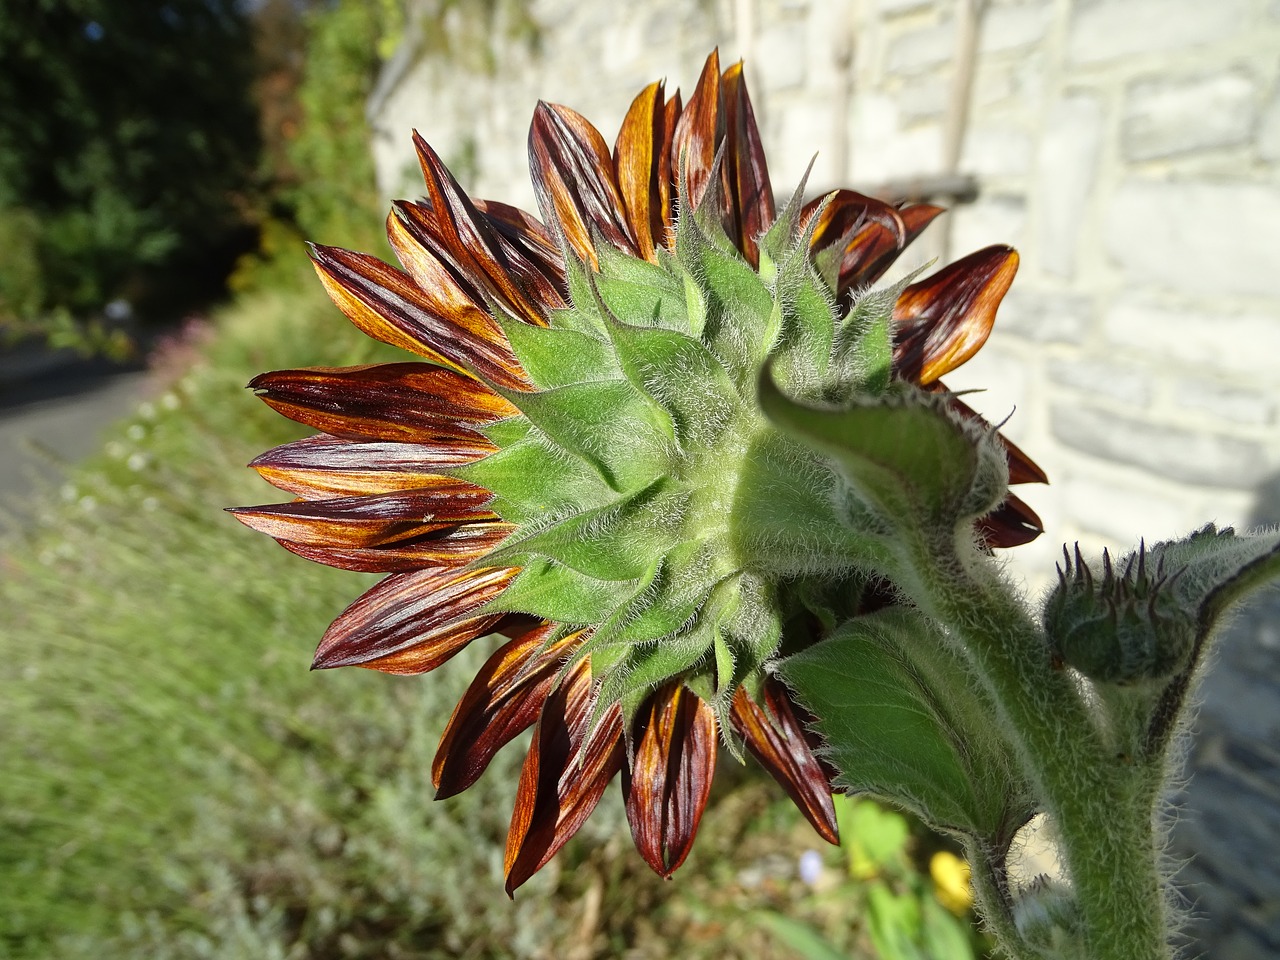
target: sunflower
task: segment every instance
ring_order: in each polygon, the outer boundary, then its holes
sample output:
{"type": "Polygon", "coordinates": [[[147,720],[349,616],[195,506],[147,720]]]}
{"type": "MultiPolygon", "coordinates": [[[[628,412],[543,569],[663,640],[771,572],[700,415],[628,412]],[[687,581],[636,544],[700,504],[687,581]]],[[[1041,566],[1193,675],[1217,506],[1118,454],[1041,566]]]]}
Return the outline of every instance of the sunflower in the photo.
{"type": "MultiPolygon", "coordinates": [[[[1017,266],[1013,249],[990,247],[914,283],[872,292],[872,285],[941,209],[928,204],[894,206],[845,189],[805,204],[802,187],[778,209],[740,63],[723,72],[713,52],[688,103],[655,82],[635,97],[612,151],[592,124],[565,106],[538,104],[529,139],[532,176],[543,220],[508,205],[467,197],[431,147],[415,134],[427,196],[394,204],[386,225],[400,268],[349,250],[312,245],[314,266],[333,301],[363,332],[417,356],[401,363],[268,372],[249,384],[274,410],[322,432],[263,454],[251,464],[267,481],[297,497],[292,502],[234,509],[237,518],[308,560],[387,576],[340,614],[319,643],[315,667],[359,666],[399,674],[425,674],[482,636],[504,637],[451,715],[432,767],[439,798],[457,794],[475,783],[499,749],[532,726],[504,857],[508,894],[539,870],[581,826],[618,772],[635,845],[654,871],[670,877],[692,849],[721,746],[759,759],[821,836],[837,843],[831,780],[806,714],[770,669],[780,656],[813,644],[843,620],[894,602],[894,588],[857,559],[858,526],[867,516],[832,463],[771,425],[757,401],[762,376],[805,403],[835,404],[911,390],[1002,445],[1011,483],[1045,480],[1038,468],[941,386],[938,379],[980,349],[1017,266]]],[[[999,503],[971,521],[988,548],[1026,543],[1041,531],[1035,514],[1002,486],[999,503]]]]}

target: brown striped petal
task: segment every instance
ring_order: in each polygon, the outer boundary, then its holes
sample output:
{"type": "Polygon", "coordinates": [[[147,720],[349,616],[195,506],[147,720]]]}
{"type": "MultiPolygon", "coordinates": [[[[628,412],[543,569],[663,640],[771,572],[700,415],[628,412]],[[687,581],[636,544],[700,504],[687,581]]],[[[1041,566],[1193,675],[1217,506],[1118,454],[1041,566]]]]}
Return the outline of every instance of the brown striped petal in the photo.
{"type": "Polygon", "coordinates": [[[549,861],[577,831],[597,805],[612,778],[622,766],[624,753],[620,706],[613,706],[600,721],[589,742],[585,742],[592,704],[592,687],[589,660],[581,660],[549,695],[535,727],[533,739],[521,773],[504,860],[507,893],[511,894],[549,861]]]}
{"type": "Polygon", "coordinates": [[[1033,509],[1014,494],[1009,494],[1005,501],[992,512],[979,520],[976,527],[979,536],[987,547],[1006,548],[1023,545],[1037,538],[1043,531],[1043,523],[1033,509]]]}
{"type": "MultiPolygon", "coordinates": [[[[1008,458],[1010,484],[1035,483],[1050,483],[1047,474],[1027,454],[1001,434],[997,434],[998,438],[1005,450],[1008,458]]],[[[950,407],[967,419],[978,423],[986,429],[991,429],[990,423],[960,399],[953,396],[948,401],[950,407]]],[[[935,386],[941,385],[935,381],[935,386]]]]}
{"type": "Polygon", "coordinates": [[[332,567],[366,573],[397,573],[432,567],[458,567],[478,560],[500,545],[515,527],[493,519],[443,527],[412,538],[368,547],[330,546],[281,540],[276,541],[295,555],[332,567]]]}
{"type": "Polygon", "coordinates": [[[721,90],[721,74],[717,51],[713,51],[707,59],[693,94],[681,113],[675,131],[672,147],[672,164],[675,175],[684,177],[688,195],[680,198],[683,209],[692,209],[698,206],[706,190],[716,154],[724,135],[725,114],[721,90]]]}
{"type": "Polygon", "coordinates": [[[730,235],[753,267],[758,266],[758,238],[773,224],[776,210],[763,147],[743,74],[743,66],[740,61],[725,71],[721,79],[726,113],[725,124],[729,150],[725,154],[725,173],[728,180],[732,199],[729,205],[733,228],[730,235]]]}
{"type": "Polygon", "coordinates": [[[499,750],[536,721],[569,652],[582,641],[582,632],[573,633],[552,643],[547,641],[557,628],[556,624],[542,623],[525,631],[495,652],[477,674],[466,693],[455,708],[441,739],[432,767],[432,781],[437,790],[436,799],[444,799],[464,791],[476,782],[499,750]]]}
{"type": "Polygon", "coordinates": [[[662,243],[665,231],[657,195],[658,155],[663,140],[661,126],[664,119],[664,86],[660,81],[646,87],[633,101],[625,117],[614,146],[613,159],[615,174],[624,208],[641,257],[656,263],[655,246],[662,243]]]}
{"type": "Polygon", "coordinates": [[[493,446],[479,434],[480,428],[516,414],[518,409],[480,382],[455,372],[425,363],[395,363],[336,368],[319,367],[271,372],[257,376],[247,385],[270,406],[288,418],[339,437],[432,444],[443,437],[464,441],[459,447],[481,454],[493,451],[493,446]]]}
{"type": "Polygon", "coordinates": [[[804,219],[816,211],[818,216],[811,239],[811,248],[816,252],[833,246],[840,250],[840,259],[836,295],[841,296],[851,289],[870,284],[892,264],[908,243],[906,226],[899,211],[883,201],[848,190],[839,190],[827,203],[824,198],[810,202],[805,208],[804,219]]]}
{"type": "Polygon", "coordinates": [[[433,362],[508,389],[525,389],[528,385],[503,333],[489,314],[478,307],[454,301],[419,287],[409,275],[369,255],[313,244],[309,246],[314,265],[331,299],[357,327],[371,337],[418,354],[433,362]]]}
{"type": "Polygon", "coordinates": [[[639,742],[633,759],[622,771],[627,816],[636,847],[655,872],[667,879],[683,863],[692,847],[710,792],[717,755],[717,728],[713,711],[704,701],[681,685],[660,690],[640,714],[639,742]]]}
{"type": "MultiPolygon", "coordinates": [[[[277,447],[255,458],[249,465],[274,486],[308,499],[389,493],[417,488],[443,480],[440,471],[475,461],[486,454],[472,449],[431,444],[352,441],[321,434],[277,447]]],[[[480,488],[452,480],[458,491],[473,492],[480,488]]]]}
{"type": "Polygon", "coordinates": [[[902,292],[895,307],[895,365],[902,378],[925,386],[961,365],[976,353],[984,343],[994,323],[997,308],[1012,282],[1019,260],[1017,252],[1006,246],[991,246],[961,259],[924,280],[909,286],[902,292]]]}
{"type": "Polygon", "coordinates": [[[502,614],[476,615],[477,610],[504,590],[518,571],[507,568],[489,568],[480,570],[429,569],[388,576],[350,605],[330,626],[322,638],[313,661],[313,669],[356,665],[394,673],[414,674],[427,672],[442,664],[478,635],[484,635],[502,614]]]}
{"type": "Polygon", "coordinates": [[[431,531],[473,520],[490,519],[496,516],[485,508],[492,496],[488,491],[447,478],[424,478],[424,485],[417,489],[381,495],[332,498],[233,508],[229,511],[246,526],[277,539],[325,547],[370,547],[409,539],[431,531]]]}
{"type": "Polygon", "coordinates": [[[921,203],[899,208],[897,212],[905,230],[894,247],[885,247],[864,254],[857,259],[856,264],[850,264],[847,272],[842,271],[841,282],[842,290],[854,286],[870,285],[880,279],[904,251],[936,217],[946,211],[943,207],[921,203]]]}
{"type": "Polygon", "coordinates": [[[765,703],[763,708],[752,700],[741,686],[737,690],[731,711],[731,721],[736,731],[743,736],[747,747],[786,792],[822,838],[836,845],[839,840],[830,781],[812,750],[817,740],[805,728],[780,681],[770,678],[764,685],[765,703]]]}
{"type": "Polygon", "coordinates": [[[428,192],[426,204],[394,203],[388,229],[393,245],[406,268],[424,288],[430,291],[442,272],[478,307],[493,299],[505,305],[510,313],[534,324],[545,325],[548,311],[558,297],[549,276],[524,255],[522,246],[509,242],[459,186],[434,150],[415,131],[414,140],[428,192]]]}
{"type": "Polygon", "coordinates": [[[529,136],[529,150],[534,189],[545,221],[558,226],[565,239],[582,260],[595,265],[593,233],[624,253],[639,254],[625,217],[623,201],[614,182],[613,162],[606,144],[597,130],[581,115],[566,107],[538,102],[529,136]]]}
{"type": "Polygon", "coordinates": [[[476,207],[487,219],[492,229],[518,249],[523,257],[538,266],[544,275],[563,282],[564,276],[564,263],[561,249],[543,224],[529,213],[517,207],[498,201],[472,198],[476,207]]]}

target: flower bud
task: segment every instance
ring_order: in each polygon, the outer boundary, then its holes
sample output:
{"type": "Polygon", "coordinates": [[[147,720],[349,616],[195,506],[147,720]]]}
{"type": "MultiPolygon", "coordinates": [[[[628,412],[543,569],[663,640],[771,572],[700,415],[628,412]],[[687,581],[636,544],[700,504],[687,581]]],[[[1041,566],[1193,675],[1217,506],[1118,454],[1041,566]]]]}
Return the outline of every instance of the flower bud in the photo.
{"type": "Polygon", "coordinates": [[[1058,567],[1059,583],[1045,604],[1045,626],[1057,657],[1091,679],[1122,686],[1169,678],[1187,665],[1195,640],[1195,614],[1180,604],[1173,587],[1181,573],[1167,575],[1161,562],[1154,571],[1148,569],[1145,545],[1126,559],[1123,571],[1118,575],[1107,552],[1103,550],[1103,577],[1096,579],[1075,545],[1074,560],[1064,547],[1064,566],[1058,567]]]}

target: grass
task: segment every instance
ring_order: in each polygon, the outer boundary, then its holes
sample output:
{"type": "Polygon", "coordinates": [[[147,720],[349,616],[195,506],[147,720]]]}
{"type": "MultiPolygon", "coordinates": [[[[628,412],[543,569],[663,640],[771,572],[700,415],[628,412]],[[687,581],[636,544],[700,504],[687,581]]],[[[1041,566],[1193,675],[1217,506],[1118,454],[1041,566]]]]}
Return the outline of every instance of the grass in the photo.
{"type": "Polygon", "coordinates": [[[615,787],[577,840],[510,902],[501,894],[502,849],[522,748],[504,750],[482,782],[461,797],[433,806],[428,765],[446,718],[490,644],[484,641],[429,678],[394,678],[360,670],[308,673],[311,652],[324,627],[371,579],[307,563],[238,525],[220,507],[276,499],[244,464],[259,452],[301,433],[242,390],[253,373],[279,367],[370,362],[391,354],[360,336],[307,284],[300,293],[244,295],[173,382],[116,429],[102,452],[75,470],[57,502],[45,503],[40,527],[0,553],[0,771],[0,956],[18,958],[237,958],[634,957],[793,957],[807,930],[849,956],[871,956],[874,930],[860,918],[876,882],[897,902],[931,903],[928,884],[902,854],[870,884],[853,880],[839,850],[823,853],[834,881],[819,889],[797,879],[795,859],[818,842],[767,778],[725,763],[696,850],[673,884],[659,882],[632,851],[615,787]],[[788,918],[792,926],[755,922],[761,910],[788,918]]]}

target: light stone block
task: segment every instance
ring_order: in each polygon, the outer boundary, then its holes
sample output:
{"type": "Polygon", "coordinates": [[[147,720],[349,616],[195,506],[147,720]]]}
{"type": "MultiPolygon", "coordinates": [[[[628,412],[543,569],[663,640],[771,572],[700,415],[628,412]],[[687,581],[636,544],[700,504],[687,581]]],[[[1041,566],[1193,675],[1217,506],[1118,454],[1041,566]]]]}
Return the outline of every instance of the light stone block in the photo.
{"type": "Polygon", "coordinates": [[[918,12],[934,7],[934,0],[877,0],[876,7],[877,11],[881,16],[888,17],[900,16],[905,14],[918,12]]]}
{"type": "Polygon", "coordinates": [[[1068,45],[1068,59],[1075,63],[1085,64],[1149,54],[1159,54],[1204,46],[1246,32],[1252,19],[1252,0],[1080,0],[1073,4],[1068,45]]]}
{"type": "Polygon", "coordinates": [[[1199,379],[1184,379],[1175,384],[1174,402],[1177,406],[1188,411],[1215,418],[1234,425],[1249,426],[1262,426],[1275,422],[1279,392],[1271,397],[1260,391],[1243,389],[1216,382],[1199,379]]]}
{"type": "Polygon", "coordinates": [[[1276,94],[1264,110],[1259,124],[1256,141],[1259,156],[1264,160],[1280,164],[1280,94],[1276,94]]]}
{"type": "Polygon", "coordinates": [[[1096,397],[1108,398],[1131,408],[1140,408],[1148,405],[1152,392],[1149,378],[1132,365],[1116,363],[1097,358],[1080,357],[1075,359],[1053,357],[1048,360],[1047,369],[1050,379],[1060,385],[1096,397]]]}
{"type": "Polygon", "coordinates": [[[959,206],[952,211],[952,244],[953,258],[993,244],[1007,244],[1017,247],[1022,241],[1026,227],[1026,204],[1020,196],[1002,195],[990,195],[979,198],[975,203],[959,206]]]}
{"type": "Polygon", "coordinates": [[[759,76],[764,86],[777,91],[792,90],[803,86],[813,54],[806,41],[805,23],[793,21],[779,24],[760,33],[755,40],[753,60],[748,69],[759,76]]]}
{"type": "Polygon", "coordinates": [[[1256,118],[1256,85],[1250,75],[1237,71],[1184,81],[1146,80],[1131,84],[1127,91],[1122,139],[1125,156],[1132,160],[1144,160],[1197,150],[1227,147],[1245,143],[1250,137],[1256,118]]]}
{"type": "Polygon", "coordinates": [[[948,20],[942,24],[905,33],[891,43],[888,56],[888,69],[895,73],[915,73],[935,68],[952,60],[956,44],[956,24],[948,20]]]}
{"type": "Polygon", "coordinates": [[[1050,478],[1063,502],[1064,512],[1083,528],[1101,536],[1111,550],[1126,552],[1136,547],[1140,537],[1154,540],[1189,533],[1195,521],[1188,521],[1186,507],[1152,486],[1132,483],[1128,478],[1106,477],[1076,473],[1050,478]]]}
{"type": "Polygon", "coordinates": [[[997,317],[997,331],[1039,343],[1077,344],[1083,341],[1091,324],[1094,310],[1092,301],[1087,297],[1055,291],[1038,291],[1027,287],[1016,279],[1014,285],[1002,302],[997,317]]]}
{"type": "Polygon", "coordinates": [[[1102,139],[1104,118],[1102,104],[1095,96],[1075,95],[1062,98],[1050,109],[1041,138],[1037,161],[1038,172],[1035,195],[1039,227],[1039,265],[1048,273],[1065,278],[1073,278],[1076,268],[1082,216],[1093,192],[1102,139]]]}
{"type": "Polygon", "coordinates": [[[1051,432],[1064,444],[1103,459],[1131,465],[1149,471],[1155,475],[1179,482],[1238,489],[1251,487],[1261,482],[1275,466],[1261,445],[1233,437],[1206,431],[1193,431],[1119,415],[1089,405],[1059,403],[1050,410],[1051,432]]]}
{"type": "Polygon", "coordinates": [[[1052,6],[1048,3],[1027,2],[1014,5],[989,7],[982,21],[979,48],[983,54],[998,53],[1023,48],[1040,42],[1046,35],[1052,16],[1052,6]]]}
{"type": "Polygon", "coordinates": [[[925,119],[937,119],[945,113],[949,97],[949,86],[942,80],[933,76],[913,78],[902,85],[896,97],[902,121],[912,123],[925,119]]]}
{"type": "Polygon", "coordinates": [[[1031,169],[1032,146],[1031,139],[1025,131],[1009,126],[975,126],[968,129],[964,142],[960,164],[961,171],[985,177],[1020,176],[1025,174],[1031,169]]]}
{"type": "Polygon", "coordinates": [[[1280,185],[1243,183],[1169,182],[1129,180],[1118,188],[1107,211],[1104,242],[1113,259],[1135,279],[1171,289],[1213,296],[1276,296],[1276,258],[1280,245],[1280,185]]]}
{"type": "Polygon", "coordinates": [[[1273,358],[1280,357],[1280,313],[1245,312],[1226,310],[1216,313],[1169,306],[1138,298],[1124,298],[1112,304],[1103,317],[1103,333],[1111,341],[1155,357],[1179,362],[1197,370],[1240,376],[1260,383],[1273,381],[1273,358]]]}

